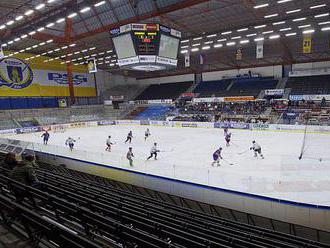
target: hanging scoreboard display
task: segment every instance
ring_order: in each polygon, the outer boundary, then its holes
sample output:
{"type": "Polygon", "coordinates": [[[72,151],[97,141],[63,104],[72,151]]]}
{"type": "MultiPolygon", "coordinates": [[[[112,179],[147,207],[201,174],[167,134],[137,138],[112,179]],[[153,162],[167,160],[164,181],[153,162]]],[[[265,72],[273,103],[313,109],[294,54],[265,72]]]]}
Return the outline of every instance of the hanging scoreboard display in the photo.
{"type": "Polygon", "coordinates": [[[121,68],[126,69],[150,71],[171,69],[177,67],[177,61],[179,45],[180,44],[181,32],[164,26],[159,24],[144,24],[137,23],[121,26],[121,27],[110,31],[112,39],[118,59],[118,63],[121,68]]]}

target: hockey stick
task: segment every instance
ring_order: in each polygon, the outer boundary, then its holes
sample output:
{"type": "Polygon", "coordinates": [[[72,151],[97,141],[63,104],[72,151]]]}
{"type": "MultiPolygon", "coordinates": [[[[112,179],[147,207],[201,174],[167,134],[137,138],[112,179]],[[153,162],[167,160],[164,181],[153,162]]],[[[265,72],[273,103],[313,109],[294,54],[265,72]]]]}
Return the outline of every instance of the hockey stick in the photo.
{"type": "Polygon", "coordinates": [[[250,148],[247,149],[241,152],[240,152],[236,154],[240,155],[244,154],[250,150],[250,148]]]}
{"type": "Polygon", "coordinates": [[[234,164],[225,159],[222,158],[223,161],[230,165],[234,165],[234,164]]]}
{"type": "Polygon", "coordinates": [[[240,146],[235,143],[231,141],[230,142],[230,143],[239,148],[240,146]]]}
{"type": "Polygon", "coordinates": [[[173,148],[169,150],[159,150],[159,152],[173,152],[175,150],[173,148]]]}
{"type": "Polygon", "coordinates": [[[306,136],[308,124],[308,120],[307,118],[304,131],[304,135],[302,145],[300,154],[298,158],[300,160],[301,160],[303,156],[306,149],[305,144],[306,140],[306,136]]]}

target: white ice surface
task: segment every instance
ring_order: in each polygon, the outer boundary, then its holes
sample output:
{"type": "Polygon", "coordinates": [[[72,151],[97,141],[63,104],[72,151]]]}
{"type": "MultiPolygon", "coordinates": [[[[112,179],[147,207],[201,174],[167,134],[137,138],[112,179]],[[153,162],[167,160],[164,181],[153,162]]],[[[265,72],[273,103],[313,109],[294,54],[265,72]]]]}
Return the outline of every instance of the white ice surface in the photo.
{"type": "Polygon", "coordinates": [[[13,137],[17,139],[39,143],[39,145],[34,145],[35,149],[100,163],[172,178],[243,192],[299,202],[330,206],[330,135],[322,134],[307,134],[305,155],[302,160],[298,160],[303,138],[303,133],[261,131],[239,130],[231,130],[233,144],[226,148],[222,129],[158,127],[148,126],[152,135],[145,143],[144,138],[144,132],[147,126],[104,126],[102,127],[94,127],[70,129],[63,133],[51,133],[48,147],[41,145],[42,139],[39,133],[21,134],[13,137]],[[221,161],[221,167],[211,167],[212,154],[219,146],[223,147],[223,157],[233,165],[229,165],[226,161],[221,161]],[[255,158],[250,150],[243,154],[237,154],[246,150],[251,146],[252,140],[256,140],[261,146],[265,159],[255,158]],[[145,161],[154,142],[158,143],[159,149],[165,151],[158,154],[160,159],[145,161]],[[130,167],[125,157],[129,146],[132,146],[135,157],[134,162],[134,167],[130,167]],[[69,152],[64,140],[69,136],[77,139],[74,152],[69,152]],[[111,153],[105,151],[105,142],[108,135],[112,135],[112,140],[117,143],[113,146],[111,153]],[[134,138],[132,144],[123,144],[127,134],[132,129],[134,138]]]}

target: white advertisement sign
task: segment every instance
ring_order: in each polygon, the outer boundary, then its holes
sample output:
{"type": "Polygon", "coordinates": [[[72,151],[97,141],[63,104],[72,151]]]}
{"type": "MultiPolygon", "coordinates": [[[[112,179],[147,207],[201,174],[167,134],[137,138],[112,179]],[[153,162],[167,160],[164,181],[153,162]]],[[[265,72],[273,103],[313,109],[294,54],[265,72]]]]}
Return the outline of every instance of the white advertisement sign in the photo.
{"type": "Polygon", "coordinates": [[[139,63],[139,58],[137,55],[136,57],[132,57],[123,59],[118,59],[118,64],[119,66],[123,66],[132,64],[136,64],[139,63]]]}
{"type": "Polygon", "coordinates": [[[173,29],[171,29],[171,35],[175,36],[179,38],[181,38],[181,32],[177,30],[173,29]]]}
{"type": "Polygon", "coordinates": [[[148,55],[140,55],[139,58],[140,62],[143,63],[155,63],[156,61],[156,56],[148,55]]]}
{"type": "Polygon", "coordinates": [[[217,102],[224,102],[224,97],[209,97],[205,98],[194,98],[192,101],[196,103],[201,102],[207,102],[205,103],[210,102],[208,103],[217,102]]]}
{"type": "Polygon", "coordinates": [[[330,68],[313,68],[313,69],[295,70],[289,72],[289,76],[292,77],[312,76],[315,75],[329,75],[330,73],[330,68]]]}
{"type": "Polygon", "coordinates": [[[275,96],[283,95],[284,93],[284,89],[268,89],[270,90],[265,90],[265,95],[268,96],[273,96],[277,95],[275,96]]]}
{"type": "Polygon", "coordinates": [[[162,57],[157,56],[157,58],[156,62],[160,64],[170,65],[177,66],[177,60],[168,58],[162,57]]]}
{"type": "Polygon", "coordinates": [[[126,24],[128,25],[124,25],[120,27],[120,33],[123,33],[131,31],[132,27],[131,24],[126,24]]]}

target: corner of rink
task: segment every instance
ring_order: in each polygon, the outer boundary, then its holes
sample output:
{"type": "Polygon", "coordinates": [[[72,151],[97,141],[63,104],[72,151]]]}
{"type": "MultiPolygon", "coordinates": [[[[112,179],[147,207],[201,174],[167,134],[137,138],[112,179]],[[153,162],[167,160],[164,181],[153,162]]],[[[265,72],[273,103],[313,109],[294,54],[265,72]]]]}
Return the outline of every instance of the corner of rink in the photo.
{"type": "MultiPolygon", "coordinates": [[[[133,125],[121,125],[99,126],[69,129],[62,133],[52,133],[48,146],[43,145],[39,133],[20,134],[14,138],[29,141],[33,144],[31,148],[44,160],[56,165],[64,164],[69,168],[143,187],[203,202],[297,224],[330,231],[330,225],[323,216],[330,217],[329,207],[330,203],[330,165],[328,160],[320,161],[313,158],[298,159],[301,149],[304,133],[294,131],[246,130],[232,129],[232,144],[226,148],[222,129],[208,128],[187,128],[155,126],[148,126],[152,134],[146,141],[143,136],[147,126],[133,125]],[[223,147],[223,156],[225,160],[221,161],[219,167],[212,167],[212,154],[219,146],[223,147]],[[265,159],[255,158],[253,153],[250,149],[252,140],[256,140],[261,146],[265,159]],[[157,160],[146,160],[155,141],[160,151],[157,160]],[[134,157],[133,167],[129,166],[126,155],[129,146],[133,148],[134,157]],[[65,141],[69,137],[76,139],[75,148],[72,152],[65,145],[65,141]],[[105,143],[109,135],[114,144],[110,153],[105,150],[105,143]],[[133,139],[131,144],[124,144],[128,131],[133,131],[133,139]]],[[[310,146],[306,151],[311,154],[317,152],[323,156],[327,153],[326,148],[330,146],[328,137],[318,133],[311,133],[311,140],[320,147],[310,146]]]]}

